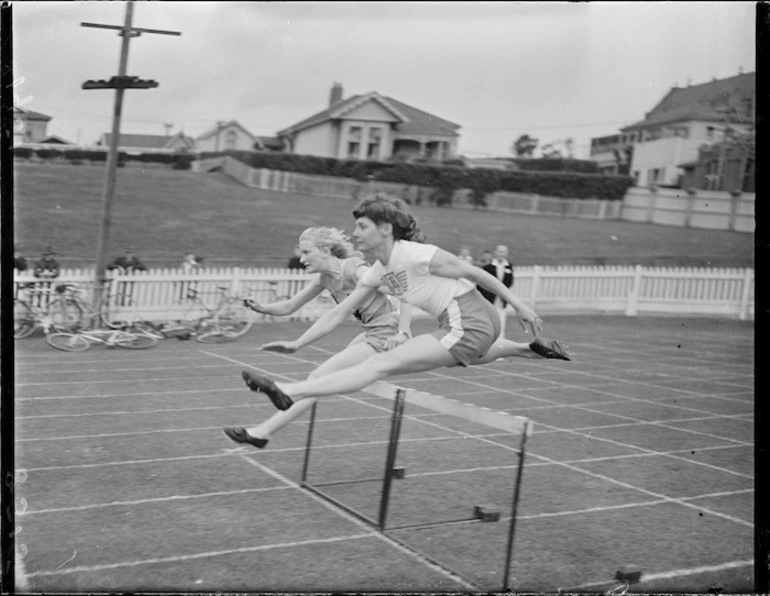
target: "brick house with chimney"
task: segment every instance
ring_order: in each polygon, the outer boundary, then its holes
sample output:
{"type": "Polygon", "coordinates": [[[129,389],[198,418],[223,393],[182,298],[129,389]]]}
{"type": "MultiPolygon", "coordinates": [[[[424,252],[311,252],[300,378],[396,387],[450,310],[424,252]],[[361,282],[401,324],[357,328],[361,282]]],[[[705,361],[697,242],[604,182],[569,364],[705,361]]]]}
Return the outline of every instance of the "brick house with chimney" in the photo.
{"type": "Polygon", "coordinates": [[[434,162],[456,157],[459,125],[380,94],[375,91],[343,99],[343,85],[334,82],[327,108],[277,133],[289,153],[340,159],[352,159],[386,161],[394,159],[408,161],[419,158],[434,162]]]}

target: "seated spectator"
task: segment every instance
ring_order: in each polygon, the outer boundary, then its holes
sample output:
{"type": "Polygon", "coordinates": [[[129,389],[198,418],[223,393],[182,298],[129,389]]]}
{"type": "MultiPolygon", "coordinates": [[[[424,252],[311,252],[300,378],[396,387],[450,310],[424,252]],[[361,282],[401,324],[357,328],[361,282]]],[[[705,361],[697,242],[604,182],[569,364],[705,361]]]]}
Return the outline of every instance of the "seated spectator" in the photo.
{"type": "MultiPolygon", "coordinates": [[[[137,271],[146,271],[146,266],[135,256],[132,248],[125,248],[123,256],[117,258],[107,266],[107,270],[112,271],[116,271],[122,275],[129,275],[137,271]]],[[[116,290],[119,297],[119,306],[125,306],[130,304],[134,295],[134,282],[128,282],[120,281],[116,290]]]]}
{"type": "Polygon", "coordinates": [[[28,267],[27,262],[25,258],[21,256],[21,252],[19,246],[14,243],[14,268],[15,272],[19,272],[26,271],[28,267]]]}
{"type": "Polygon", "coordinates": [[[34,268],[34,277],[42,279],[56,279],[60,274],[60,267],[58,261],[52,257],[56,254],[49,245],[42,253],[42,258],[37,261],[34,268]]]}
{"type": "Polygon", "coordinates": [[[36,262],[33,271],[34,276],[43,281],[35,283],[35,292],[37,295],[37,299],[32,301],[35,306],[44,306],[48,304],[49,299],[47,295],[51,290],[53,286],[52,281],[60,275],[60,267],[58,261],[52,257],[56,254],[50,246],[47,246],[42,253],[42,258],[36,262]]]}
{"type": "Polygon", "coordinates": [[[132,248],[125,248],[123,256],[117,258],[107,266],[107,269],[111,271],[117,270],[121,274],[129,274],[138,271],[145,271],[146,267],[134,253],[132,248]]]}

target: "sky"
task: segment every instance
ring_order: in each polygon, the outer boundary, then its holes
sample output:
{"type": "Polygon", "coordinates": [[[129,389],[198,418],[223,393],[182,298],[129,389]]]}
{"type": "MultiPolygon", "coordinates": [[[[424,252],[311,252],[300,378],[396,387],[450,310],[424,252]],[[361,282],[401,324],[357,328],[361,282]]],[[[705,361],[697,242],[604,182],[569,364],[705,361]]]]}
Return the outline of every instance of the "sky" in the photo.
{"type": "MultiPolygon", "coordinates": [[[[578,3],[544,2],[140,2],[135,3],[133,26],[181,32],[180,36],[144,33],[130,40],[127,75],[159,81],[157,89],[126,91],[120,131],[139,134],[184,133],[194,137],[213,127],[217,121],[236,120],[254,134],[269,136],[327,107],[332,84],[342,83],[345,97],[374,91],[460,125],[458,153],[469,157],[510,156],[512,143],[524,133],[539,139],[541,145],[572,139],[575,158],[587,158],[591,138],[618,133],[618,129],[642,119],[672,88],[755,71],[755,4],[751,2],[606,2],[578,3]]],[[[82,22],[123,25],[127,2],[36,2],[13,3],[13,61],[16,104],[52,117],[47,132],[81,144],[93,144],[111,127],[115,91],[81,89],[84,80],[109,79],[118,73],[121,39],[116,31],[81,26],[82,22]]]]}

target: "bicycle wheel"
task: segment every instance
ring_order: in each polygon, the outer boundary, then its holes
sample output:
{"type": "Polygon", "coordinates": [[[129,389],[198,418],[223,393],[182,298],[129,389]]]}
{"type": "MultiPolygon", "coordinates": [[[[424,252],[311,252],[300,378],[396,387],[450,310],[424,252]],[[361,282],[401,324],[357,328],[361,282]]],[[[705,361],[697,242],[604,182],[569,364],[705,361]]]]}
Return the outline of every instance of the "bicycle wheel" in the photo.
{"type": "Polygon", "coordinates": [[[45,339],[48,344],[57,349],[70,352],[80,352],[88,350],[91,346],[91,344],[87,339],[80,335],[72,333],[62,332],[53,332],[55,333],[48,334],[45,339]]]}
{"type": "Polygon", "coordinates": [[[253,312],[240,302],[230,302],[215,314],[213,330],[220,330],[225,335],[234,339],[240,337],[248,332],[254,323],[253,312]]]}
{"type": "Polygon", "coordinates": [[[83,310],[77,302],[71,299],[65,298],[52,300],[46,310],[46,314],[50,319],[51,327],[56,331],[60,331],[71,332],[83,326],[84,320],[84,315],[83,310]]]}
{"type": "Polygon", "coordinates": [[[126,294],[117,294],[112,296],[100,304],[99,313],[100,318],[103,324],[109,328],[117,329],[128,328],[136,324],[145,320],[145,317],[140,312],[138,303],[130,296],[126,294]]]}
{"type": "Polygon", "coordinates": [[[156,339],[165,339],[166,335],[154,325],[145,321],[140,321],[129,326],[126,330],[128,332],[140,335],[147,335],[156,339]]]}
{"type": "Polygon", "coordinates": [[[32,309],[24,300],[14,299],[14,338],[19,339],[28,337],[33,333],[36,327],[35,317],[32,309]]]}
{"type": "Polygon", "coordinates": [[[138,334],[126,332],[120,332],[120,336],[114,340],[115,345],[127,349],[147,349],[153,347],[158,343],[158,339],[144,334],[138,334]]]}
{"type": "Polygon", "coordinates": [[[211,316],[210,311],[205,308],[202,304],[194,300],[184,299],[174,303],[168,308],[165,319],[166,323],[164,327],[164,331],[168,329],[176,329],[183,328],[191,331],[195,331],[199,330],[203,321],[211,316]]]}

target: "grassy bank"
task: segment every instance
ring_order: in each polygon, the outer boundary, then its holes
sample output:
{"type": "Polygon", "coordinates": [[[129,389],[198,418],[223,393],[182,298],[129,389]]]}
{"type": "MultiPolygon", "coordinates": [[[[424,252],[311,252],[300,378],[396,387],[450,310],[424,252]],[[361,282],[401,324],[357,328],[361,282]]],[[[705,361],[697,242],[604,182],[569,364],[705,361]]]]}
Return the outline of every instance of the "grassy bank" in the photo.
{"type": "MultiPolygon", "coordinates": [[[[208,265],[282,266],[288,261],[299,233],[310,225],[329,225],[351,230],[353,201],[251,190],[220,174],[202,174],[162,169],[120,168],[118,173],[110,236],[110,255],[118,256],[125,245],[132,246],[149,267],[176,266],[186,250],[205,256],[208,265]]],[[[415,213],[431,241],[455,253],[463,243],[470,246],[475,257],[501,243],[510,245],[513,261],[519,265],[596,264],[630,264],[680,266],[754,266],[754,234],[690,229],[626,222],[567,219],[448,208],[414,207],[415,213]]],[[[27,259],[36,259],[44,246],[52,244],[63,267],[93,266],[102,215],[103,166],[84,166],[17,163],[15,170],[15,237],[27,259]]]]}

